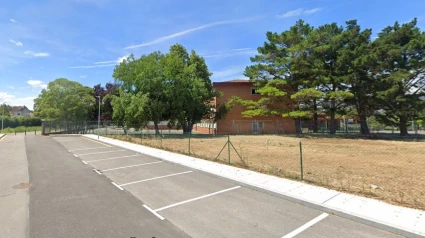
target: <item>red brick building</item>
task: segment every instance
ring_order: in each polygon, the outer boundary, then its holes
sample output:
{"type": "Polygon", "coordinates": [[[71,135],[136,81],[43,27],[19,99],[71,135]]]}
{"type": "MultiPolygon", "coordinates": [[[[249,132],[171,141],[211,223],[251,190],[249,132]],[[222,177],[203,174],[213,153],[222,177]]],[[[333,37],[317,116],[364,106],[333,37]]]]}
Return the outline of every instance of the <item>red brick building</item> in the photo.
{"type": "MultiPolygon", "coordinates": [[[[241,113],[247,109],[240,105],[235,105],[223,120],[221,120],[216,123],[205,121],[194,126],[193,131],[203,133],[207,133],[211,134],[215,133],[220,134],[284,134],[295,133],[295,129],[294,120],[287,118],[268,116],[259,116],[248,118],[243,117],[241,113]]],[[[244,100],[252,100],[257,101],[262,97],[257,93],[253,83],[247,80],[231,80],[233,81],[219,82],[214,82],[213,85],[216,91],[223,93],[223,97],[216,98],[215,103],[216,109],[224,102],[230,99],[231,97],[236,96],[244,100]]]]}

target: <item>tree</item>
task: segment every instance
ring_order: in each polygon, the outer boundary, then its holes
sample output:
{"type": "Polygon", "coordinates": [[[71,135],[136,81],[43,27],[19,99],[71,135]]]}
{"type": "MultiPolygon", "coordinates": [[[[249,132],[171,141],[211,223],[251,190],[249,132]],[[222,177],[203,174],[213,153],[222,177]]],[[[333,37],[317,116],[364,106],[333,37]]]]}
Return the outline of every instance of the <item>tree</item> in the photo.
{"type": "MultiPolygon", "coordinates": [[[[211,116],[214,112],[213,100],[215,96],[219,96],[219,94],[213,90],[212,83],[210,79],[211,74],[203,58],[198,55],[192,50],[190,56],[182,45],[177,44],[170,47],[170,51],[165,58],[165,78],[167,85],[167,96],[169,99],[169,119],[171,123],[182,127],[184,133],[191,133],[194,124],[198,123],[203,119],[211,118],[211,116]]],[[[227,106],[222,106],[217,115],[222,116],[227,106]]]]}
{"type": "Polygon", "coordinates": [[[11,115],[10,110],[10,106],[6,104],[5,105],[4,103],[0,105],[0,115],[3,116],[5,117],[3,118],[10,118],[11,115]]]}
{"type": "MultiPolygon", "coordinates": [[[[126,97],[128,102],[138,100],[134,97],[145,97],[145,99],[138,102],[143,102],[143,104],[132,108],[133,114],[139,116],[134,120],[138,120],[138,125],[146,125],[148,121],[153,121],[155,127],[156,133],[159,133],[159,122],[168,119],[166,116],[169,101],[167,97],[166,83],[164,76],[164,55],[159,52],[154,52],[148,55],[142,55],[137,61],[132,54],[115,68],[113,76],[116,80],[116,82],[122,89],[120,96],[122,95],[126,97]]],[[[124,107],[129,107],[132,105],[128,104],[124,107]]],[[[113,98],[116,100],[117,96],[113,98]]]]}
{"type": "Polygon", "coordinates": [[[59,78],[49,83],[47,89],[43,89],[38,97],[34,101],[34,109],[35,116],[49,120],[60,120],[67,121],[86,120],[89,115],[89,111],[95,102],[92,96],[92,89],[84,86],[77,82],[63,78],[59,78]]]}
{"type": "Polygon", "coordinates": [[[102,120],[112,120],[113,110],[111,103],[112,99],[113,98],[109,96],[116,94],[117,85],[113,83],[106,83],[104,87],[99,84],[98,84],[93,87],[93,96],[95,99],[96,103],[92,109],[91,112],[91,118],[97,120],[98,114],[98,110],[99,102],[98,97],[101,97],[101,113],[100,118],[102,120]]]}
{"type": "Polygon", "coordinates": [[[414,19],[411,22],[401,25],[397,21],[393,26],[389,26],[382,30],[378,38],[373,42],[374,52],[377,59],[378,66],[376,68],[377,77],[379,81],[379,86],[377,94],[377,99],[381,110],[376,114],[377,118],[388,125],[398,126],[400,130],[400,135],[404,136],[408,135],[408,121],[418,116],[420,112],[425,109],[425,102],[423,98],[425,94],[425,34],[416,25],[418,20],[414,19]]]}
{"type": "Polygon", "coordinates": [[[356,113],[360,120],[360,133],[367,136],[370,132],[367,121],[368,117],[372,116],[377,107],[375,99],[376,95],[376,84],[375,75],[373,72],[373,68],[376,64],[376,60],[372,53],[372,49],[370,37],[372,33],[371,29],[367,29],[362,31],[356,20],[346,21],[346,31],[343,33],[344,37],[348,39],[346,46],[340,51],[340,61],[343,66],[346,73],[343,86],[343,89],[351,92],[353,96],[347,99],[347,103],[354,106],[356,113]]]}
{"type": "MultiPolygon", "coordinates": [[[[121,87],[120,97],[123,96],[127,105],[118,112],[116,118],[125,118],[128,113],[137,115],[138,124],[143,125],[149,121],[153,121],[157,133],[159,133],[158,123],[165,120],[169,121],[169,126],[176,126],[183,128],[184,133],[190,133],[194,124],[205,118],[209,118],[213,112],[212,100],[218,93],[214,92],[210,78],[211,74],[208,69],[203,58],[199,56],[193,50],[190,55],[183,46],[177,44],[170,47],[170,53],[164,55],[159,52],[154,52],[148,55],[142,55],[137,61],[133,55],[116,67],[113,76],[116,80],[117,84],[121,87]],[[135,107],[129,106],[133,99],[144,97],[138,101],[140,106],[135,107]]],[[[113,102],[114,110],[116,110],[114,105],[119,105],[113,102]]],[[[115,96],[113,100],[118,100],[115,96]]]]}
{"type": "Polygon", "coordinates": [[[353,94],[344,89],[345,82],[345,78],[348,73],[349,69],[346,65],[343,59],[342,54],[350,40],[349,35],[345,34],[344,29],[335,23],[319,26],[311,35],[310,39],[313,45],[311,54],[314,59],[314,65],[313,69],[316,71],[319,89],[324,92],[324,96],[322,106],[328,113],[330,116],[330,134],[335,134],[337,125],[336,122],[336,114],[344,108],[346,100],[353,97],[353,94]]]}
{"type": "Polygon", "coordinates": [[[305,111],[305,108],[300,108],[301,104],[292,100],[291,95],[299,93],[301,89],[310,87],[309,80],[314,79],[315,72],[310,70],[312,61],[310,57],[310,46],[307,41],[313,29],[310,25],[306,24],[301,19],[297,23],[288,30],[281,33],[277,33],[267,32],[266,36],[268,41],[263,46],[258,48],[259,55],[251,58],[251,62],[256,64],[246,67],[245,74],[251,80],[256,82],[257,90],[263,97],[259,101],[245,100],[236,100],[241,104],[248,108],[242,115],[249,117],[261,115],[272,115],[277,116],[290,117],[295,120],[295,126],[297,134],[301,133],[300,123],[302,119],[311,117],[311,113],[305,111]]]}

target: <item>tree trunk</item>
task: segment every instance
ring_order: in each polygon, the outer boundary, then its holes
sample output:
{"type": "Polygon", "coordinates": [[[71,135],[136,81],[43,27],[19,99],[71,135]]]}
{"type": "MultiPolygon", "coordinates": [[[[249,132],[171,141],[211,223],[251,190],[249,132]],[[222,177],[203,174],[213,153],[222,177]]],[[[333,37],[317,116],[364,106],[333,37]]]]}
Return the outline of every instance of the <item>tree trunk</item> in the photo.
{"type": "Polygon", "coordinates": [[[296,134],[300,135],[301,133],[302,135],[301,123],[301,119],[297,119],[299,118],[295,119],[294,118],[295,124],[296,134]]]}
{"type": "Polygon", "coordinates": [[[313,118],[313,131],[314,133],[318,133],[318,118],[317,107],[317,103],[316,99],[313,99],[313,113],[314,111],[313,118]]]}
{"type": "Polygon", "coordinates": [[[154,121],[155,135],[159,135],[160,134],[158,122],[154,121]]]}
{"type": "Polygon", "coordinates": [[[185,122],[183,124],[183,133],[186,134],[191,134],[193,127],[193,123],[189,121],[185,122]]]}
{"type": "Polygon", "coordinates": [[[400,136],[408,136],[408,135],[407,118],[403,116],[399,117],[400,119],[399,127],[400,131],[400,136]]]}
{"type": "Polygon", "coordinates": [[[337,134],[336,133],[336,127],[335,112],[334,110],[331,110],[330,117],[330,126],[329,130],[331,135],[337,134]]]}
{"type": "Polygon", "coordinates": [[[359,114],[360,122],[360,131],[362,135],[369,135],[370,133],[370,132],[367,122],[367,117],[363,114],[359,114]]]}

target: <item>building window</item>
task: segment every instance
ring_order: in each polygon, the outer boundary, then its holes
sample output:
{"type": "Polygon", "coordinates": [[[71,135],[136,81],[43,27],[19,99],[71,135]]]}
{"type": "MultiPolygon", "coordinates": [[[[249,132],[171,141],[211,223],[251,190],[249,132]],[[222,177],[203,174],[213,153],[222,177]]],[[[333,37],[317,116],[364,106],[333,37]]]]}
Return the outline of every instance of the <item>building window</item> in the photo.
{"type": "Polygon", "coordinates": [[[260,94],[257,90],[259,89],[255,88],[251,88],[251,94],[254,95],[260,95],[260,94]]]}

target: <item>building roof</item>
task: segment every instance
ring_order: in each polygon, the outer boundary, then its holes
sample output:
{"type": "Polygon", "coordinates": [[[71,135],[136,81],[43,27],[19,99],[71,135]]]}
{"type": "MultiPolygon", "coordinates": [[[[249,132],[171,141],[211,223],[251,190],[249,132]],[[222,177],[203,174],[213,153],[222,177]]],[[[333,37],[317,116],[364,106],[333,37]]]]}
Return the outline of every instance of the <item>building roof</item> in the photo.
{"type": "Polygon", "coordinates": [[[26,108],[25,104],[24,106],[12,106],[10,109],[11,112],[15,112],[22,111],[26,108]]]}
{"type": "Polygon", "coordinates": [[[213,85],[218,84],[227,84],[242,83],[251,83],[251,84],[254,82],[247,79],[234,79],[234,80],[219,82],[213,82],[213,85]]]}

